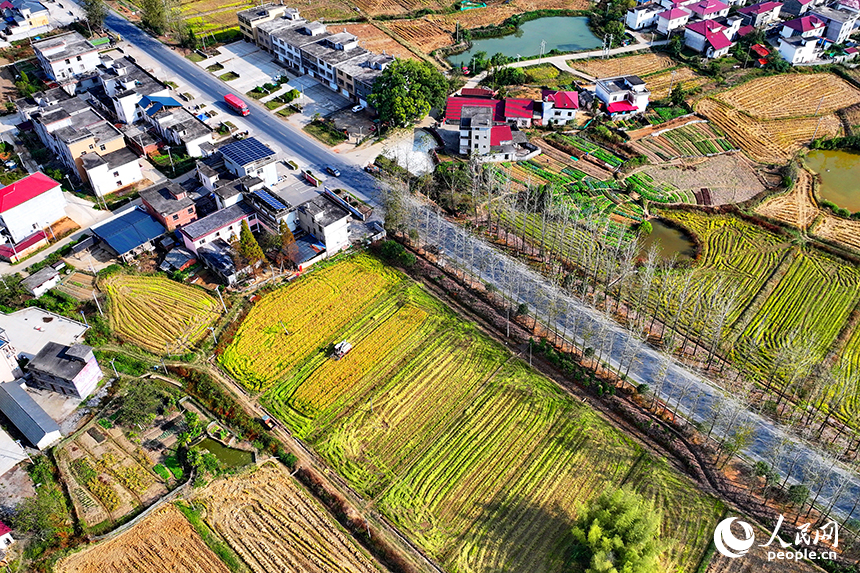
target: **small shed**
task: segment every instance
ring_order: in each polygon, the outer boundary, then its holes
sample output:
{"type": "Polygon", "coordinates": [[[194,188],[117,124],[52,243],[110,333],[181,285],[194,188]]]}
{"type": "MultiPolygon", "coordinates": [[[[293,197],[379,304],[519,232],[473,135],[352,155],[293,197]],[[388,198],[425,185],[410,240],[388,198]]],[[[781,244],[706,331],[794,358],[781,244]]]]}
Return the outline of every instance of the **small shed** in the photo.
{"type": "Polygon", "coordinates": [[[0,550],[4,551],[15,542],[14,538],[12,536],[12,531],[10,527],[4,523],[0,521],[0,550]]]}
{"type": "Polygon", "coordinates": [[[60,279],[60,275],[56,268],[47,266],[25,278],[22,282],[26,290],[38,298],[57,285],[60,279]]]}
{"type": "Polygon", "coordinates": [[[0,409],[14,426],[21,432],[32,445],[41,450],[45,449],[62,437],[59,425],[33,400],[33,398],[25,391],[23,381],[19,380],[0,384],[0,409]]]}

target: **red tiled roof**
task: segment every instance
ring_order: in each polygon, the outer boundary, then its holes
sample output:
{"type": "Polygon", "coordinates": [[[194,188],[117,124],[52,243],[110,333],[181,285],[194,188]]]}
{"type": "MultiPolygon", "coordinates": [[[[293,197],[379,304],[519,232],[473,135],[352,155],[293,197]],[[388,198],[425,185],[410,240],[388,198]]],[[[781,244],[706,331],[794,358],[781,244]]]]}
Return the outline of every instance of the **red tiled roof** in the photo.
{"type": "Polygon", "coordinates": [[[638,108],[626,101],[622,100],[623,101],[613,102],[607,106],[607,110],[609,113],[613,113],[631,111],[636,111],[638,108]]]}
{"type": "MultiPolygon", "coordinates": [[[[4,535],[12,531],[11,528],[4,523],[0,521],[0,536],[4,535]]],[[[3,6],[1,5],[0,5],[1,8],[3,6]]]]}
{"type": "Polygon", "coordinates": [[[721,30],[717,32],[706,32],[706,38],[708,42],[715,50],[720,50],[729,47],[732,43],[725,35],[721,30]]]}
{"type": "Polygon", "coordinates": [[[20,180],[0,189],[0,213],[3,213],[36,197],[41,194],[61,185],[59,183],[40,172],[36,172],[20,180]]]}
{"type": "Polygon", "coordinates": [[[824,27],[825,22],[815,15],[807,15],[784,23],[785,26],[802,33],[812,31],[824,27]]]}
{"type": "Polygon", "coordinates": [[[769,51],[762,45],[760,44],[756,44],[751,47],[751,50],[757,54],[758,55],[762,57],[769,55],[769,51]]]}
{"type": "Polygon", "coordinates": [[[553,102],[556,108],[563,109],[578,109],[578,93],[574,91],[564,91],[542,90],[542,97],[543,101],[549,101],[553,102]]]}
{"type": "Polygon", "coordinates": [[[741,27],[738,31],[738,36],[741,37],[745,36],[750,33],[756,30],[755,29],[754,27],[750,25],[749,25],[741,27]]]}
{"type": "Polygon", "coordinates": [[[759,65],[764,66],[768,63],[766,59],[762,58],[761,58],[757,60],[757,61],[759,65]]]}
{"type": "Polygon", "coordinates": [[[8,0],[4,0],[0,5],[0,9],[14,9],[14,5],[10,2],[8,0]]]}
{"type": "Polygon", "coordinates": [[[726,27],[713,20],[701,20],[696,22],[686,25],[686,29],[707,37],[707,33],[716,33],[726,29],[726,27]]]}
{"type": "Polygon", "coordinates": [[[496,93],[491,90],[487,88],[478,87],[476,88],[463,88],[460,93],[461,96],[466,97],[476,97],[491,98],[496,93]]]}
{"type": "Polygon", "coordinates": [[[758,15],[772,10],[776,8],[781,8],[783,4],[779,2],[771,1],[765,1],[746,7],[738,9],[739,13],[747,15],[758,15]]]}
{"type": "Polygon", "coordinates": [[[491,146],[496,146],[500,145],[504,142],[508,142],[512,141],[512,134],[510,126],[505,125],[503,126],[495,126],[491,128],[490,140],[491,146]]]}
{"type": "Polygon", "coordinates": [[[0,245],[0,256],[9,259],[14,256],[16,252],[19,253],[39,242],[47,238],[47,235],[42,231],[38,231],[16,244],[14,244],[14,249],[6,244],[0,245]]]}
{"type": "Polygon", "coordinates": [[[728,9],[728,5],[719,0],[704,0],[692,6],[691,9],[695,12],[702,15],[707,15],[719,12],[728,9]]]}
{"type": "Polygon", "coordinates": [[[674,20],[679,19],[684,17],[688,17],[691,15],[689,11],[685,9],[681,8],[673,8],[662,13],[658,15],[658,18],[669,20],[674,20]]]}
{"type": "Polygon", "coordinates": [[[487,107],[494,110],[494,121],[504,121],[504,116],[501,112],[503,107],[503,102],[490,98],[459,97],[453,96],[447,99],[445,119],[448,121],[459,122],[462,112],[462,108],[466,106],[487,107]]]}
{"type": "Polygon", "coordinates": [[[534,104],[533,100],[519,99],[506,99],[504,102],[504,116],[506,119],[511,118],[532,118],[533,114],[534,104]]]}
{"type": "Polygon", "coordinates": [[[850,47],[845,49],[845,52],[851,54],[857,53],[859,51],[858,48],[852,47],[850,47]]]}

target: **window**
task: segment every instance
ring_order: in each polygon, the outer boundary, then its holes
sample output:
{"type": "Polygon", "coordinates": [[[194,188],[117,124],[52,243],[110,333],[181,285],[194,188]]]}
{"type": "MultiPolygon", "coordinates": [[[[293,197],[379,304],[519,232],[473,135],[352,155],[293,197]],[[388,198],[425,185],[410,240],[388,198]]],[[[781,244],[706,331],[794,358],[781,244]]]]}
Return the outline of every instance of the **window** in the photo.
{"type": "Polygon", "coordinates": [[[81,56],[77,56],[77,61],[82,61],[82,57],[81,56]]]}
{"type": "Polygon", "coordinates": [[[191,207],[187,209],[187,213],[192,214],[194,210],[194,209],[195,208],[191,207]]]}
{"type": "Polygon", "coordinates": [[[70,63],[70,59],[65,59],[65,62],[63,63],[68,64],[70,63]]]}
{"type": "Polygon", "coordinates": [[[119,176],[119,172],[118,171],[114,171],[113,174],[114,177],[118,177],[119,176]]]}
{"type": "Polygon", "coordinates": [[[104,151],[106,150],[106,146],[104,144],[100,145],[100,151],[104,151]]]}
{"type": "Polygon", "coordinates": [[[90,150],[94,149],[94,145],[92,144],[90,144],[89,147],[90,150]]]}
{"type": "Polygon", "coordinates": [[[175,221],[179,219],[179,215],[178,214],[174,214],[171,219],[175,221]]]}
{"type": "Polygon", "coordinates": [[[202,245],[206,243],[206,239],[202,239],[199,241],[199,245],[202,245]]]}
{"type": "Polygon", "coordinates": [[[116,187],[120,187],[122,186],[122,182],[121,180],[117,180],[116,183],[116,187]]]}

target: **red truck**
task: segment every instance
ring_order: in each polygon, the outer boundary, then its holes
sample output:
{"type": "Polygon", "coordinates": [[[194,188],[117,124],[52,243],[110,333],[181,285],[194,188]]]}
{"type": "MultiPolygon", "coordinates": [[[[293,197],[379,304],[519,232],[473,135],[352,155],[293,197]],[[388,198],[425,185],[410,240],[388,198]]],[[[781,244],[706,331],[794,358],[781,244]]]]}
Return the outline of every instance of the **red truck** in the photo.
{"type": "Polygon", "coordinates": [[[239,113],[243,116],[248,116],[250,112],[248,106],[240,99],[236,96],[232,94],[226,94],[224,98],[225,103],[234,110],[239,113]]]}

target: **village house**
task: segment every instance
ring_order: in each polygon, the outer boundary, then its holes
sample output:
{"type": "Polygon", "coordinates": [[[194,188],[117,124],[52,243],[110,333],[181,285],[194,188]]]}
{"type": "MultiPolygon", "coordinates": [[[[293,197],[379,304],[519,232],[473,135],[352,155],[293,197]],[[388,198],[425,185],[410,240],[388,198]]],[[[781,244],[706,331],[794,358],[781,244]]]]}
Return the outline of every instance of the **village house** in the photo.
{"type": "Polygon", "coordinates": [[[324,195],[320,195],[298,206],[298,221],[301,228],[323,242],[328,256],[332,256],[349,246],[349,221],[352,217],[348,211],[324,195]]]}
{"type": "Polygon", "coordinates": [[[92,233],[117,256],[127,262],[140,253],[154,251],[154,241],[166,233],[165,227],[161,224],[140,206],[136,206],[130,209],[123,211],[100,223],[91,227],[92,233]]]}
{"type": "Polygon", "coordinates": [[[558,91],[542,89],[541,104],[541,121],[543,125],[564,125],[575,122],[576,117],[576,113],[579,107],[579,94],[574,91],[558,91]]]}
{"type": "Polygon", "coordinates": [[[649,104],[650,91],[646,88],[646,83],[636,75],[629,75],[598,79],[595,85],[595,97],[602,102],[608,114],[613,117],[631,115],[644,112],[649,104]]]}
{"type": "Polygon", "coordinates": [[[183,145],[186,153],[189,157],[200,157],[206,154],[203,150],[206,144],[211,145],[214,138],[212,129],[188,110],[184,108],[180,102],[169,96],[144,96],[136,104],[144,121],[153,127],[159,135],[163,139],[171,145],[183,145]]]}
{"type": "Polygon", "coordinates": [[[281,4],[275,4],[270,3],[237,12],[237,16],[239,25],[239,29],[245,41],[257,43],[258,39],[258,27],[263,24],[284,16],[288,9],[297,14],[297,10],[288,8],[281,4]]]}
{"type": "Polygon", "coordinates": [[[783,16],[801,16],[808,13],[813,8],[824,3],[824,0],[785,0],[781,9],[783,16]]]}
{"type": "Polygon", "coordinates": [[[728,27],[715,20],[702,20],[686,25],[684,40],[686,46],[692,49],[705,54],[706,58],[718,58],[727,54],[732,45],[732,40],[739,27],[740,18],[733,20],[733,28],[728,27]]]}
{"type": "Polygon", "coordinates": [[[51,266],[47,266],[24,278],[22,284],[27,291],[35,297],[38,298],[57,285],[60,281],[60,275],[58,271],[51,266]]]}
{"type": "Polygon", "coordinates": [[[33,43],[33,49],[38,61],[48,77],[57,81],[65,88],[68,93],[73,93],[76,78],[94,71],[100,62],[97,48],[80,34],[76,32],[70,32],[33,43]]]}
{"type": "Polygon", "coordinates": [[[30,385],[35,388],[45,389],[57,393],[83,399],[90,395],[95,389],[103,374],[98,364],[92,347],[81,344],[76,344],[68,346],[53,342],[48,342],[36,356],[27,364],[26,368],[31,377],[30,385]]]}
{"type": "Polygon", "coordinates": [[[687,23],[691,17],[691,12],[683,8],[674,8],[664,11],[658,15],[657,26],[657,32],[668,36],[672,31],[683,28],[687,23]]]}
{"type": "Polygon", "coordinates": [[[815,61],[818,57],[817,45],[818,39],[814,37],[799,36],[783,37],[779,38],[778,50],[781,56],[787,61],[793,65],[815,61]]]}
{"type": "Polygon", "coordinates": [[[656,24],[661,13],[665,12],[665,8],[660,4],[653,2],[648,2],[643,4],[638,5],[627,12],[625,21],[627,28],[634,30],[640,30],[656,24]]]}
{"type": "Polygon", "coordinates": [[[42,4],[34,0],[4,0],[0,5],[6,24],[3,30],[6,40],[10,42],[46,33],[53,29],[50,22],[48,9],[42,4]]]}
{"type": "Polygon", "coordinates": [[[825,7],[817,7],[812,9],[811,13],[816,16],[820,17],[826,24],[826,28],[823,35],[829,41],[836,44],[842,44],[846,42],[856,26],[859,14],[855,12],[825,7]]]}
{"type": "Polygon", "coordinates": [[[65,217],[66,200],[63,194],[59,183],[39,171],[0,189],[0,235],[15,245],[38,233],[44,236],[43,229],[65,217]]]}
{"type": "Polygon", "coordinates": [[[86,174],[86,179],[90,184],[95,194],[100,197],[107,195],[144,179],[139,157],[127,147],[123,147],[118,150],[102,154],[95,153],[83,155],[81,159],[82,166],[86,174]]]}
{"type": "Polygon", "coordinates": [[[259,178],[267,185],[273,185],[278,182],[278,178],[276,166],[277,162],[277,153],[256,138],[252,137],[232,142],[217,149],[223,158],[226,169],[237,177],[251,176],[259,178]]]}
{"type": "Polygon", "coordinates": [[[691,5],[688,7],[692,12],[694,16],[702,20],[706,20],[724,17],[728,15],[729,9],[729,5],[719,0],[701,0],[703,1],[691,5]]]}
{"type": "Polygon", "coordinates": [[[826,25],[823,19],[811,13],[810,15],[804,16],[784,22],[780,34],[782,38],[788,38],[798,36],[804,38],[817,38],[823,35],[826,25]]]}
{"type": "Polygon", "coordinates": [[[247,222],[250,229],[254,230],[258,228],[255,210],[244,202],[240,201],[229,207],[222,209],[179,228],[179,233],[186,248],[197,255],[201,246],[219,239],[224,240],[229,244],[238,239],[243,221],[247,222]]]}
{"type": "Polygon", "coordinates": [[[738,9],[738,13],[744,18],[744,24],[758,28],[779,20],[780,13],[783,3],[768,0],[764,2],[760,2],[749,6],[738,9]]]}
{"type": "Polygon", "coordinates": [[[0,327],[0,382],[10,382],[23,376],[23,372],[20,367],[18,361],[18,352],[12,344],[5,330],[0,327]]]}
{"type": "Polygon", "coordinates": [[[196,208],[193,200],[189,198],[185,189],[176,183],[168,182],[164,184],[158,184],[140,191],[140,198],[147,212],[157,220],[170,232],[197,219],[196,208]]]}

